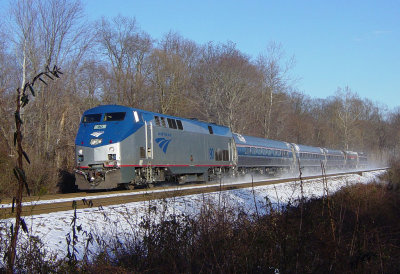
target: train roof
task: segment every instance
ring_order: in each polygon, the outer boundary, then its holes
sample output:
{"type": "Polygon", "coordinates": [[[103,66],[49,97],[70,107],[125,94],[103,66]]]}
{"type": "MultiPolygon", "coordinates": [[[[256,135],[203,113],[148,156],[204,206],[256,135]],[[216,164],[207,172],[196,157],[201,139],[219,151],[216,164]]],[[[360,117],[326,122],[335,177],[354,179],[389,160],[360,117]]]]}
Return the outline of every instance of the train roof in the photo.
{"type": "Polygon", "coordinates": [[[330,149],[326,148],[324,148],[325,152],[330,155],[339,155],[344,156],[344,155],[343,151],[339,150],[330,149]]]}
{"type": "Polygon", "coordinates": [[[319,147],[315,147],[304,145],[297,144],[293,144],[297,152],[301,153],[305,152],[310,153],[315,153],[322,154],[323,152],[323,150],[319,147]]]}
{"type": "Polygon", "coordinates": [[[99,105],[101,106],[97,106],[90,109],[87,109],[83,114],[85,115],[90,114],[94,114],[108,112],[128,111],[132,108],[120,105],[99,105]]]}
{"type": "Polygon", "coordinates": [[[232,134],[229,127],[224,126],[213,123],[206,122],[195,119],[185,118],[163,114],[134,108],[120,105],[102,105],[89,109],[84,112],[84,115],[91,114],[113,112],[131,112],[136,111],[140,115],[143,120],[148,122],[153,121],[153,125],[155,116],[173,119],[182,121],[183,125],[185,131],[189,131],[207,134],[210,134],[210,130],[209,127],[212,127],[213,134],[218,135],[231,137],[232,134]]]}
{"type": "Polygon", "coordinates": [[[287,150],[290,149],[290,144],[282,141],[280,141],[268,139],[256,137],[242,135],[235,133],[233,133],[234,141],[235,139],[236,144],[241,145],[255,146],[272,148],[279,149],[283,149],[287,150]]]}

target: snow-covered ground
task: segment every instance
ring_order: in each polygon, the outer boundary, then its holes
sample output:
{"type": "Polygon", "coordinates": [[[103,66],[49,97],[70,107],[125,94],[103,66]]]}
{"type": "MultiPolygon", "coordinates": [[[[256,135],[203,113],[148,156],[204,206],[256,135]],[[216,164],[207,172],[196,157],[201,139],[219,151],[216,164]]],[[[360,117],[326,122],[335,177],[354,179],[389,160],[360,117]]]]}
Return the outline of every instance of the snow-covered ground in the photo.
{"type": "MultiPolygon", "coordinates": [[[[373,171],[371,172],[364,172],[363,176],[355,175],[332,177],[327,177],[327,183],[323,183],[321,179],[305,181],[302,185],[298,182],[291,182],[257,187],[194,195],[150,201],[129,203],[128,204],[80,209],[76,210],[76,227],[80,226],[82,230],[78,231],[77,258],[81,259],[85,253],[86,245],[91,251],[96,251],[100,243],[95,240],[88,243],[88,239],[100,235],[102,239],[113,239],[118,238],[121,243],[132,237],[132,233],[137,233],[138,227],[144,217],[151,217],[156,221],[171,214],[182,214],[194,216],[199,213],[205,203],[217,206],[227,206],[240,209],[248,213],[264,213],[266,209],[265,205],[268,200],[273,206],[279,207],[296,200],[302,195],[307,198],[318,197],[335,192],[344,186],[359,183],[370,183],[385,171],[373,171]]],[[[24,217],[29,230],[29,236],[36,236],[42,241],[49,254],[55,254],[60,258],[66,257],[67,251],[67,239],[68,235],[72,238],[72,222],[74,214],[73,210],[24,217]]],[[[5,233],[14,221],[13,219],[0,220],[0,238],[5,239],[5,233]]],[[[27,235],[21,231],[21,242],[27,239],[27,235]]],[[[48,204],[53,201],[44,201],[48,204]]],[[[3,208],[11,205],[2,205],[3,208]]],[[[89,199],[94,197],[86,197],[89,199]]]]}

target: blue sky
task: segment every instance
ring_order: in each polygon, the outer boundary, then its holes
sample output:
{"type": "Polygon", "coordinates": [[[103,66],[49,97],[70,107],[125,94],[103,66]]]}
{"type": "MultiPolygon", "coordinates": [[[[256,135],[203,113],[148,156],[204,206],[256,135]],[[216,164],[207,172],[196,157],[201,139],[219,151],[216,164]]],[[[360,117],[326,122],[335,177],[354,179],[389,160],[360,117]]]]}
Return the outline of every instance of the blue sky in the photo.
{"type": "Polygon", "coordinates": [[[171,30],[177,32],[186,38],[201,44],[211,41],[224,43],[228,41],[234,42],[239,50],[253,58],[264,51],[270,41],[281,43],[287,57],[295,56],[296,64],[291,73],[294,78],[299,78],[296,84],[298,89],[314,98],[325,98],[334,94],[338,87],[348,86],[362,97],[388,105],[391,110],[400,106],[399,94],[400,86],[400,1],[367,1],[336,0],[326,1],[300,1],[278,0],[274,1],[196,0],[144,0],[140,1],[128,0],[86,0],[84,1],[90,20],[96,20],[102,16],[113,17],[119,14],[124,16],[135,17],[140,28],[150,34],[153,38],[158,39],[171,30]]]}

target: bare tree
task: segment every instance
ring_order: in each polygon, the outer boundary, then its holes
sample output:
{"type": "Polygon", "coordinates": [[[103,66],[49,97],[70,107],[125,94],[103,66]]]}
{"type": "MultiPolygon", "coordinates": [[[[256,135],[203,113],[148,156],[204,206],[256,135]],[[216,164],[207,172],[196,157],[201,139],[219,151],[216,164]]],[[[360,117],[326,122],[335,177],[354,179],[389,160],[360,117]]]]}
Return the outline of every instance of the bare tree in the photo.
{"type": "Polygon", "coordinates": [[[39,40],[36,35],[37,31],[38,12],[35,6],[36,1],[28,0],[20,0],[10,7],[10,20],[8,23],[10,27],[11,33],[9,33],[9,37],[11,37],[15,47],[15,53],[18,61],[22,69],[22,74],[21,89],[25,84],[25,82],[28,75],[27,67],[31,67],[38,72],[39,68],[39,65],[36,58],[32,57],[37,55],[39,40]]]}
{"type": "Polygon", "coordinates": [[[195,82],[197,91],[195,96],[199,102],[199,107],[205,115],[205,119],[231,127],[233,131],[242,132],[249,124],[249,114],[255,110],[251,105],[257,86],[257,72],[247,56],[238,51],[233,43],[229,43],[216,46],[210,43],[203,48],[203,52],[201,57],[195,82]]]}
{"type": "Polygon", "coordinates": [[[399,154],[400,150],[400,141],[399,143],[400,137],[400,107],[395,110],[389,115],[389,122],[390,128],[389,126],[390,134],[388,140],[390,148],[391,146],[392,148],[391,155],[394,156],[399,154]]]}
{"type": "Polygon", "coordinates": [[[112,70],[111,81],[114,85],[111,92],[116,93],[116,103],[123,103],[133,106],[139,105],[141,93],[146,91],[147,78],[149,74],[149,70],[147,64],[147,59],[151,51],[153,41],[147,33],[140,31],[136,24],[136,20],[120,16],[118,16],[110,21],[103,18],[98,24],[97,31],[98,41],[100,48],[107,58],[112,70]]]}
{"type": "Polygon", "coordinates": [[[11,118],[10,111],[12,104],[12,97],[11,92],[13,88],[11,87],[16,85],[17,81],[15,77],[17,74],[17,68],[15,62],[15,58],[7,52],[6,40],[4,35],[0,33],[0,53],[0,133],[1,131],[0,138],[1,142],[6,148],[7,153],[11,155],[12,141],[12,135],[11,125],[9,122],[11,118]]]}
{"type": "Polygon", "coordinates": [[[218,61],[218,57],[221,53],[222,49],[209,42],[209,43],[201,47],[200,52],[199,61],[197,65],[194,69],[193,78],[193,90],[192,98],[193,103],[196,107],[197,112],[193,114],[203,119],[216,122],[216,116],[217,102],[218,100],[215,85],[218,73],[217,63],[218,61]]]}
{"type": "Polygon", "coordinates": [[[61,157],[66,152],[60,145],[60,136],[71,136],[72,131],[66,127],[66,122],[73,112],[73,107],[67,103],[72,100],[70,96],[75,89],[69,88],[74,84],[75,70],[84,59],[83,57],[91,40],[90,33],[83,19],[83,8],[80,1],[32,0],[20,0],[12,3],[10,7],[9,33],[8,34],[13,44],[15,55],[22,72],[18,78],[22,88],[27,79],[53,62],[57,62],[61,65],[68,76],[60,82],[42,86],[36,90],[37,96],[21,115],[27,122],[24,128],[24,134],[33,137],[26,143],[27,150],[31,155],[32,164],[26,172],[32,172],[34,176],[30,176],[34,186],[37,185],[37,190],[43,189],[43,181],[52,181],[55,186],[57,175],[55,171],[63,165],[61,157]],[[40,147],[35,144],[42,143],[40,147]],[[51,92],[54,88],[57,92],[51,92]]]}
{"type": "Polygon", "coordinates": [[[243,112],[247,103],[254,93],[256,83],[252,77],[256,72],[255,68],[251,64],[248,57],[243,55],[234,48],[228,47],[224,54],[218,59],[218,72],[216,81],[217,103],[217,111],[218,122],[231,127],[233,131],[238,132],[243,130],[247,120],[243,112]]]}
{"type": "Polygon", "coordinates": [[[101,97],[102,92],[105,85],[104,80],[107,76],[105,65],[92,59],[84,62],[79,68],[78,74],[76,78],[77,90],[78,95],[86,101],[85,104],[87,108],[91,108],[100,103],[101,97]]]}
{"type": "Polygon", "coordinates": [[[310,98],[304,94],[299,92],[292,92],[287,99],[289,103],[287,106],[287,111],[289,112],[286,123],[287,140],[293,142],[301,144],[314,145],[313,141],[315,132],[314,121],[315,121],[310,110],[310,98]]]}
{"type": "Polygon", "coordinates": [[[44,67],[48,66],[53,63],[64,63],[71,54],[80,51],[82,42],[80,39],[89,37],[83,37],[87,30],[85,29],[83,24],[76,24],[83,19],[83,8],[80,1],[54,0],[48,0],[46,1],[39,1],[37,7],[40,18],[40,22],[38,27],[38,31],[40,36],[42,51],[44,54],[44,67]]]}
{"type": "Polygon", "coordinates": [[[177,114],[186,112],[186,107],[189,103],[188,98],[190,92],[193,69],[196,63],[198,52],[197,46],[192,41],[184,39],[176,33],[168,32],[163,38],[153,52],[150,58],[151,62],[152,74],[151,78],[152,88],[155,93],[153,99],[155,104],[154,108],[162,113],[177,114]]]}
{"type": "Polygon", "coordinates": [[[281,45],[273,42],[271,42],[268,46],[265,54],[260,54],[256,61],[256,65],[260,71],[262,76],[262,100],[264,104],[261,109],[264,133],[264,137],[269,138],[271,137],[271,130],[272,116],[274,105],[278,105],[280,102],[274,100],[274,95],[284,91],[291,85],[289,75],[290,70],[294,67],[294,57],[291,58],[283,64],[284,53],[281,45]]]}
{"type": "Polygon", "coordinates": [[[341,133],[343,147],[346,151],[350,149],[350,144],[353,140],[353,133],[359,122],[360,117],[363,111],[363,105],[360,99],[357,94],[352,93],[350,88],[347,86],[342,89],[338,87],[336,98],[337,105],[336,112],[336,120],[338,124],[338,127],[341,133]]]}
{"type": "Polygon", "coordinates": [[[8,248],[7,256],[8,260],[8,273],[13,273],[13,270],[15,261],[19,230],[21,225],[24,232],[28,232],[25,221],[21,218],[22,210],[22,203],[23,189],[25,188],[29,196],[30,194],[27,178],[23,166],[23,161],[24,159],[30,164],[29,158],[22,145],[22,126],[23,122],[21,118],[21,109],[25,107],[29,102],[29,98],[28,89],[34,97],[35,96],[34,87],[35,83],[40,81],[45,83],[41,77],[45,77],[46,76],[51,79],[58,78],[61,73],[55,65],[54,68],[51,72],[47,67],[46,71],[42,72],[37,75],[30,81],[25,83],[24,88],[17,88],[16,110],[14,114],[15,118],[16,130],[14,134],[14,143],[18,155],[15,168],[14,169],[14,174],[18,182],[16,194],[13,199],[13,207],[12,211],[14,211],[14,201],[16,204],[15,227],[11,226],[11,242],[8,248]]]}

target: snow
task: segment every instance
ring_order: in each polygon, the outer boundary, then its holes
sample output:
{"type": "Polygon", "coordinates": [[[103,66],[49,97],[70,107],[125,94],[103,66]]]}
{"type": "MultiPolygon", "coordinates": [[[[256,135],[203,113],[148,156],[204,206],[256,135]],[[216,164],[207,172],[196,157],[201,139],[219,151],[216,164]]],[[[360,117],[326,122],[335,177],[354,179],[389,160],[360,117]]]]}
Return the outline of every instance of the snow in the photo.
{"type": "MultiPolygon", "coordinates": [[[[302,196],[301,189],[303,189],[303,197],[312,198],[334,193],[344,186],[359,183],[367,184],[373,181],[385,171],[374,171],[370,172],[364,172],[362,176],[356,174],[343,176],[328,177],[326,184],[320,179],[308,180],[301,183],[295,181],[291,182],[257,187],[216,192],[141,202],[136,202],[119,205],[96,207],[76,210],[76,225],[83,228],[78,234],[78,242],[76,246],[78,260],[85,255],[85,247],[91,237],[102,236],[102,239],[113,239],[117,238],[122,242],[132,237],[132,233],[137,234],[138,226],[145,217],[150,215],[156,221],[170,214],[183,214],[193,216],[199,213],[205,203],[210,203],[217,206],[222,205],[238,208],[248,213],[264,213],[266,209],[265,204],[268,199],[277,209],[288,203],[295,201],[302,196]]],[[[41,239],[49,254],[57,255],[59,259],[67,256],[67,235],[70,233],[72,239],[72,228],[71,224],[74,214],[73,210],[24,217],[29,230],[29,236],[35,236],[41,239]]],[[[4,219],[0,221],[0,238],[4,239],[4,232],[10,230],[1,228],[9,228],[15,219],[4,219]]],[[[101,244],[107,244],[93,241],[89,245],[89,249],[96,251],[101,244]]],[[[21,231],[20,242],[27,239],[27,235],[21,231]]],[[[119,193],[106,196],[132,195],[132,193],[123,194],[119,193]]],[[[52,200],[32,202],[34,203],[52,203],[52,200]]],[[[88,200],[95,198],[96,194],[85,198],[88,200]]],[[[74,198],[62,200],[72,202],[74,198]]],[[[11,205],[0,205],[5,208],[11,205]]],[[[107,197],[104,195],[96,195],[101,197],[107,197]]],[[[207,183],[204,187],[211,185],[207,183]]]]}

